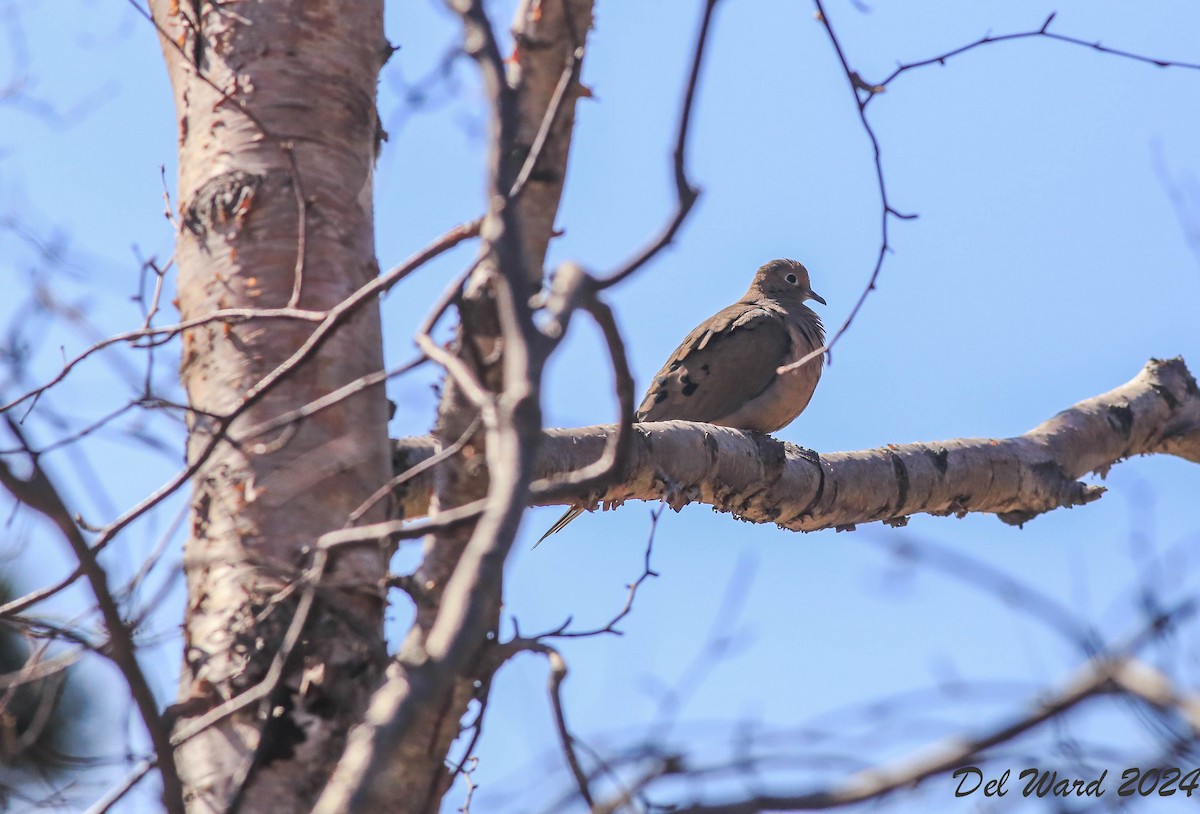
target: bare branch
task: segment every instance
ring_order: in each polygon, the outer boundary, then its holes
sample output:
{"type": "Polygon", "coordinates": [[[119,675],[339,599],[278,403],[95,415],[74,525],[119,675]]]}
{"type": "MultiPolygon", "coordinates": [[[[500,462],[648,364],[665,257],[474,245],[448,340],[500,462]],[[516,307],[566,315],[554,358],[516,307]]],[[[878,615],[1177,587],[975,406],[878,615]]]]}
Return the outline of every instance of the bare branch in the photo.
{"type": "Polygon", "coordinates": [[[596,805],[591,793],[586,775],[583,771],[574,747],[576,741],[567,724],[561,689],[568,672],[566,662],[557,650],[544,644],[530,645],[532,649],[542,653],[547,657],[551,668],[548,684],[548,690],[554,714],[556,727],[564,757],[575,780],[581,796],[591,809],[596,805]]]}
{"type": "Polygon", "coordinates": [[[488,504],[487,498],[441,511],[437,515],[422,523],[414,524],[402,519],[396,519],[328,532],[323,535],[317,540],[322,547],[333,547],[384,539],[413,539],[438,531],[447,529],[477,518],[483,513],[488,504]]]}
{"type": "Polygon", "coordinates": [[[927,59],[900,65],[882,81],[875,83],[864,80],[852,67],[821,0],[814,0],[817,19],[825,29],[850,87],[862,127],[872,147],[874,168],[880,199],[880,243],[875,262],[867,282],[842,324],[824,346],[780,370],[784,372],[800,367],[823,353],[830,352],[851,325],[876,286],[886,255],[891,249],[889,238],[889,223],[891,218],[902,220],[916,219],[917,215],[903,213],[896,209],[889,198],[883,167],[880,143],[866,111],[872,99],[886,90],[888,85],[904,73],[934,64],[944,65],[948,59],[986,45],[1031,38],[1043,38],[1089,48],[1099,52],[1161,67],[1174,67],[1200,71],[1200,64],[1150,57],[1047,31],[1056,14],[1051,13],[1039,29],[998,36],[987,35],[971,43],[927,59]]]}
{"type": "MultiPolygon", "coordinates": [[[[452,375],[443,398],[438,430],[455,438],[469,422],[463,390],[480,413],[483,425],[482,445],[487,467],[486,498],[477,498],[479,491],[447,489],[439,493],[439,512],[432,522],[482,502],[483,510],[468,537],[462,529],[440,535],[430,546],[432,566],[446,573],[425,619],[419,619],[401,667],[373,697],[366,724],[353,733],[343,758],[317,806],[317,811],[394,810],[396,794],[407,799],[413,811],[434,805],[444,778],[425,773],[441,771],[443,748],[430,746],[429,734],[417,726],[430,702],[455,705],[447,714],[454,721],[473,689],[464,672],[494,623],[500,603],[501,575],[528,496],[535,445],[541,439],[537,389],[543,362],[543,339],[534,326],[528,299],[532,284],[541,280],[540,268],[526,264],[518,205],[509,200],[517,177],[512,159],[524,118],[515,89],[509,85],[494,33],[480,0],[449,0],[463,21],[465,48],[478,64],[492,109],[486,192],[490,206],[480,229],[484,247],[460,308],[464,325],[459,356],[450,358],[425,335],[417,340],[430,357],[445,364],[452,375]],[[402,756],[419,749],[422,756],[409,766],[402,756]]],[[[553,111],[537,110],[537,122],[553,117],[553,111]]],[[[528,206],[532,191],[525,191],[520,204],[528,206]]]]}
{"type": "MultiPolygon", "coordinates": [[[[944,65],[949,59],[987,45],[1032,38],[1042,38],[1087,48],[1097,52],[1163,68],[1170,67],[1200,71],[1200,64],[1148,56],[1106,46],[1098,42],[1091,42],[1070,36],[1048,31],[1057,13],[1051,13],[1038,29],[996,36],[986,35],[975,41],[942,53],[936,56],[910,63],[902,63],[890,74],[878,83],[865,83],[872,96],[881,92],[898,77],[913,70],[933,65],[944,65]]],[[[863,100],[864,107],[869,101],[869,97],[863,100]]]]}
{"type": "Polygon", "coordinates": [[[144,778],[151,772],[156,765],[155,761],[143,760],[138,763],[117,783],[85,810],[84,814],[105,814],[122,799],[144,778]]]}
{"type": "MultiPolygon", "coordinates": [[[[184,814],[183,790],[175,765],[168,729],[161,717],[150,685],[138,662],[133,638],[109,589],[106,573],[97,561],[94,553],[75,524],[58,490],[34,457],[30,456],[29,461],[32,471],[28,478],[19,478],[4,461],[0,459],[0,483],[12,493],[15,498],[44,516],[55,525],[71,547],[92,589],[109,634],[109,647],[106,654],[122,673],[157,754],[162,777],[165,807],[172,814],[184,814]]],[[[20,438],[20,432],[10,418],[9,429],[20,438]]]]}
{"type": "Polygon", "coordinates": [[[399,487],[455,455],[463,448],[479,428],[480,420],[471,423],[455,442],[441,449],[434,455],[396,474],[370,496],[348,516],[347,525],[353,526],[373,505],[389,496],[399,487]]]}
{"type": "Polygon", "coordinates": [[[508,194],[510,201],[518,201],[531,177],[549,137],[551,130],[563,108],[571,84],[577,80],[579,68],[584,56],[584,47],[579,44],[571,54],[557,84],[530,150],[508,194]]]}
{"type": "Polygon", "coordinates": [[[240,430],[230,435],[236,443],[244,443],[248,440],[278,429],[287,427],[337,405],[355,395],[383,382],[405,374],[429,361],[429,357],[421,356],[391,370],[383,370],[364,375],[306,404],[288,411],[260,424],[240,430]]]}
{"type": "MultiPolygon", "coordinates": [[[[882,520],[902,525],[904,517],[917,513],[941,515],[989,512],[1017,525],[1054,508],[1084,504],[1099,497],[1104,488],[1074,481],[1088,472],[1103,472],[1122,459],[1141,454],[1169,454],[1200,463],[1200,392],[1182,360],[1151,360],[1134,379],[1110,392],[1079,403],[1023,435],[1007,439],[959,439],[819,455],[761,434],[677,421],[634,425],[641,442],[633,445],[622,483],[599,497],[616,505],[628,499],[664,500],[675,508],[698,500],[753,522],[772,522],[791,530],[809,531],[826,528],[851,529],[855,524],[882,520]]],[[[612,426],[547,431],[539,454],[537,477],[545,480],[599,458],[612,426]]],[[[431,487],[412,485],[405,508],[420,513],[419,495],[431,487]]],[[[420,457],[425,441],[413,438],[412,456],[420,457]]],[[[587,500],[588,495],[576,494],[571,502],[587,500]]]]}
{"type": "Polygon", "coordinates": [[[674,809],[679,814],[752,814],[767,811],[823,810],[879,798],[970,762],[973,757],[996,745],[1006,743],[1100,695],[1129,692],[1155,705],[1169,705],[1183,712],[1196,732],[1200,699],[1180,694],[1167,678],[1140,661],[1130,658],[1104,658],[1091,661],[1053,695],[1032,701],[1026,714],[995,726],[982,734],[955,739],[890,765],[870,768],[852,775],[836,787],[806,794],[787,795],[757,794],[724,803],[696,803],[674,809]]]}
{"type": "Polygon", "coordinates": [[[359,309],[431,259],[477,233],[478,223],[472,222],[455,228],[386,274],[373,279],[329,311],[303,344],[287,359],[266,375],[245,393],[241,401],[225,415],[217,417],[217,426],[188,466],[148,496],[103,528],[92,548],[97,554],[123,529],[181,487],[207,462],[209,456],[226,437],[229,428],[235,420],[289,375],[295,368],[308,359],[359,309]]]}
{"type": "Polygon", "coordinates": [[[43,384],[0,406],[0,412],[5,412],[30,399],[34,399],[64,380],[76,366],[97,352],[116,344],[128,344],[141,349],[163,344],[188,329],[220,322],[231,324],[253,320],[266,320],[281,319],[320,322],[325,318],[326,313],[287,308],[289,309],[223,309],[195,319],[157,328],[144,327],[140,329],[117,334],[97,342],[75,357],[65,362],[53,378],[43,384]],[[144,344],[138,345],[139,340],[153,340],[144,344]]]}
{"type": "Polygon", "coordinates": [[[574,310],[579,307],[588,312],[600,328],[605,340],[614,374],[618,408],[618,421],[616,431],[608,440],[603,453],[596,461],[563,477],[534,481],[530,490],[539,498],[559,493],[583,491],[609,485],[624,465],[632,435],[635,391],[625,346],[610,307],[600,299],[596,280],[575,263],[564,263],[556,271],[543,307],[549,318],[542,332],[556,343],[565,335],[574,310]]]}
{"type": "Polygon", "coordinates": [[[686,86],[674,153],[674,173],[676,188],[676,208],[659,234],[640,252],[618,269],[602,279],[598,285],[600,290],[619,283],[634,273],[670,244],[688,216],[700,192],[689,181],[686,171],[686,154],[688,133],[698,87],[703,56],[709,35],[714,11],[718,0],[707,0],[686,86]]]}
{"type": "Polygon", "coordinates": [[[302,290],[306,257],[307,233],[307,203],[301,174],[296,159],[294,142],[284,140],[280,145],[290,170],[293,182],[293,189],[297,211],[296,258],[293,273],[293,288],[287,304],[288,308],[295,308],[299,306],[302,290]]]}
{"type": "Polygon", "coordinates": [[[643,559],[643,570],[635,580],[626,586],[628,592],[623,607],[602,627],[577,631],[569,629],[570,619],[556,630],[532,637],[535,640],[543,638],[585,638],[605,634],[622,635],[624,631],[618,630],[617,625],[631,613],[640,588],[649,579],[658,577],[659,573],[651,568],[651,557],[653,549],[654,536],[663,508],[661,506],[651,513],[651,524],[643,559]]]}

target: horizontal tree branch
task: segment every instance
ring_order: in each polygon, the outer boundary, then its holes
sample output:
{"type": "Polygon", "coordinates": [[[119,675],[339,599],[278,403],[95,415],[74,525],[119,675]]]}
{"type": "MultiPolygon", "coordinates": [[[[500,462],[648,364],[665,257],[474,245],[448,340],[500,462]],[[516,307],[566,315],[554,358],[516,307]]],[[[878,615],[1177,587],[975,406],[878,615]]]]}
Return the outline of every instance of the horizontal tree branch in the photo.
{"type": "MultiPolygon", "coordinates": [[[[1133,380],[1107,393],[1077,403],[1024,434],[1008,439],[974,438],[887,446],[867,450],[821,454],[762,434],[682,421],[638,424],[621,480],[607,489],[588,494],[552,489],[534,497],[537,505],[602,502],[614,506],[628,499],[663,500],[676,509],[698,501],[752,522],[772,522],[789,530],[850,529],[860,522],[884,521],[900,525],[912,514],[963,515],[973,512],[995,513],[1005,522],[1019,524],[1052,509],[1085,504],[1099,498],[1105,489],[1076,480],[1090,471],[1104,475],[1113,464],[1135,455],[1171,454],[1200,464],[1200,391],[1182,359],[1151,360],[1133,380]]],[[[551,481],[598,460],[614,425],[546,431],[537,463],[537,478],[551,481]]],[[[432,477],[427,473],[409,481],[397,500],[405,518],[426,513],[432,477]]],[[[399,473],[434,454],[433,440],[417,436],[395,441],[394,464],[399,473]]]]}

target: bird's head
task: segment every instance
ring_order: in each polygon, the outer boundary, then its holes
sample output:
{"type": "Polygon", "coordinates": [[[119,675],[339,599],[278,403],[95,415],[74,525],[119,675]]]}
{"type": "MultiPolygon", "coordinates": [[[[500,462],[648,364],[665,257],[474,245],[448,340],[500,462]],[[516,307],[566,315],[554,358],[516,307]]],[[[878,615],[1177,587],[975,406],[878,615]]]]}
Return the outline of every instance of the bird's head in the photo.
{"type": "Polygon", "coordinates": [[[775,259],[759,268],[750,289],[750,293],[760,293],[773,299],[803,303],[806,300],[813,300],[824,305],[828,303],[812,289],[808,270],[798,261],[787,259],[775,259]]]}

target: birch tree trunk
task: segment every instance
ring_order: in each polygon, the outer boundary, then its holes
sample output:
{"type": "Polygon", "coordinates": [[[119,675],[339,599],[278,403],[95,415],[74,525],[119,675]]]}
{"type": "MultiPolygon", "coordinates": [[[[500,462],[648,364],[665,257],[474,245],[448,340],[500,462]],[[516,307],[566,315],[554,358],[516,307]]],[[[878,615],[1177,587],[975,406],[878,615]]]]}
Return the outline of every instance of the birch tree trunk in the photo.
{"type": "MultiPolygon", "coordinates": [[[[320,534],[346,525],[349,517],[389,475],[386,394],[378,383],[295,423],[262,433],[254,428],[382,368],[382,346],[377,299],[331,316],[328,311],[377,275],[372,218],[372,171],[379,131],[374,99],[378,72],[391,50],[382,36],[382,0],[282,0],[225,4],[193,0],[150,0],[173,90],[179,133],[178,306],[185,321],[232,309],[255,309],[250,319],[210,321],[185,333],[181,374],[192,410],[187,458],[192,469],[191,531],[185,554],[188,595],[184,659],[175,733],[177,759],[189,811],[309,811],[343,748],[346,731],[360,718],[386,659],[381,637],[387,552],[370,545],[334,553],[299,637],[284,644],[297,602],[314,598],[297,580],[320,534]],[[271,691],[193,735],[205,716],[237,708],[228,701],[259,685],[271,691]],[[277,660],[280,680],[263,683],[277,660]],[[321,354],[301,350],[315,336],[321,354]]],[[[383,516],[379,505],[365,519],[383,516]]]]}
{"type": "Polygon", "coordinates": [[[472,699],[485,700],[493,673],[504,661],[496,656],[496,631],[502,599],[503,568],[525,504],[541,428],[538,384],[548,347],[533,325],[528,299],[540,286],[547,245],[552,236],[566,170],[577,99],[586,94],[577,77],[591,23],[593,0],[566,0],[554,3],[526,0],[519,4],[513,28],[516,49],[503,57],[480,0],[449,0],[463,20],[465,48],[479,65],[491,106],[487,191],[489,208],[481,224],[482,253],[458,303],[461,322],[455,354],[460,375],[448,375],[434,433],[443,447],[466,441],[469,454],[453,457],[437,470],[434,518],[479,501],[488,503],[477,521],[443,529],[425,539],[425,557],[412,582],[417,615],[385,683],[373,700],[364,726],[358,731],[316,812],[435,812],[457,773],[445,767],[448,751],[462,731],[461,722],[472,699]]]}

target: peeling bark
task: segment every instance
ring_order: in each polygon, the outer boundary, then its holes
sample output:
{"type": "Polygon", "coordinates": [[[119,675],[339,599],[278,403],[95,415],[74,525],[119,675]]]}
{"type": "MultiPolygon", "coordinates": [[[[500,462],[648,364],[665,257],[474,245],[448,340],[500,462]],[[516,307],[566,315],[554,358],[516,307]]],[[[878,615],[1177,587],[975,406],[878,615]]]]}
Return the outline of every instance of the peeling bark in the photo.
{"type": "MultiPolygon", "coordinates": [[[[305,322],[259,319],[197,327],[184,332],[181,374],[193,412],[189,425],[188,462],[200,466],[193,479],[191,534],[185,550],[188,598],[177,737],[192,721],[262,682],[277,657],[284,661],[283,677],[264,700],[237,712],[176,747],[190,812],[310,811],[382,671],[385,553],[369,546],[335,554],[323,588],[294,651],[277,655],[296,604],[296,592],[281,593],[309,563],[310,547],[321,533],[338,528],[388,475],[385,393],[377,385],[270,437],[247,437],[243,432],[383,367],[378,308],[359,308],[313,356],[283,373],[280,368],[314,330],[305,322]]],[[[374,102],[377,73],[390,50],[383,38],[381,0],[229,3],[152,1],[179,121],[179,308],[185,321],[227,308],[330,309],[375,276],[371,177],[378,131],[374,102]]]]}

